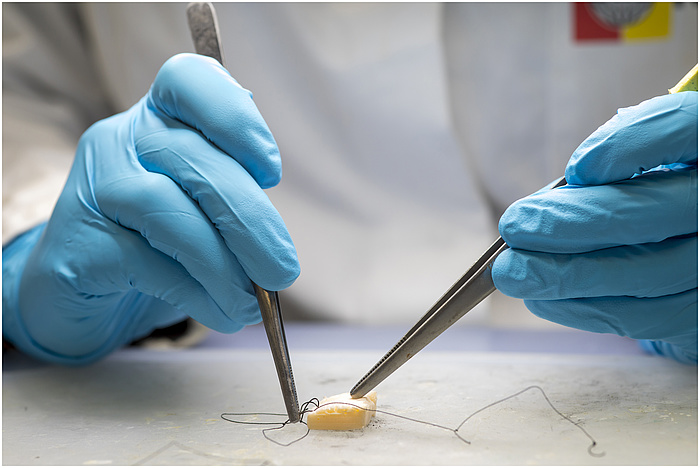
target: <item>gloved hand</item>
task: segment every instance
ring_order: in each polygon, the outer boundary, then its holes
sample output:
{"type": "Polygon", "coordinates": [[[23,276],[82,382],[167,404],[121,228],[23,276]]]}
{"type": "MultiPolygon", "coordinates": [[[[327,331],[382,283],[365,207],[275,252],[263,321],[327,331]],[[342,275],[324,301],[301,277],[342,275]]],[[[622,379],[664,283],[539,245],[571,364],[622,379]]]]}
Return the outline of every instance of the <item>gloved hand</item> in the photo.
{"type": "Polygon", "coordinates": [[[251,280],[267,290],[281,290],[292,284],[300,272],[296,252],[283,221],[262,189],[277,185],[282,174],[278,147],[251,97],[213,58],[183,53],[168,60],[159,71],[147,95],[128,111],[96,123],[82,135],[70,175],[48,223],[24,234],[3,249],[3,335],[24,352],[44,360],[70,364],[92,362],[152,330],[182,320],[186,314],[214,330],[229,333],[261,320],[251,280]]]}
{"type": "Polygon", "coordinates": [[[618,114],[588,137],[574,152],[566,168],[565,176],[569,185],[552,190],[544,189],[511,205],[500,219],[499,231],[510,248],[495,260],[492,275],[496,288],[510,296],[525,299],[525,304],[534,314],[551,321],[592,332],[613,333],[646,341],[643,347],[687,363],[697,363],[698,188],[697,184],[698,132],[698,92],[683,92],[651,99],[636,106],[619,110],[618,114]]]}

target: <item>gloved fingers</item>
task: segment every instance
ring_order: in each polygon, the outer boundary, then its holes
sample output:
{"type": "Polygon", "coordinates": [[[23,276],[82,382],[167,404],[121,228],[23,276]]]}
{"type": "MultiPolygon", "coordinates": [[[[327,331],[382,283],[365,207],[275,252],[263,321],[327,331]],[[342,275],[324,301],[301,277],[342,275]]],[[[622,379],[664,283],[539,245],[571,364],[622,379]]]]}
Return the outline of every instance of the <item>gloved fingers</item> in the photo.
{"type": "Polygon", "coordinates": [[[511,247],[526,250],[555,253],[578,253],[624,245],[660,242],[667,238],[697,232],[698,219],[697,214],[698,193],[697,180],[697,168],[675,171],[654,171],[629,180],[598,186],[566,186],[547,191],[543,191],[515,202],[505,212],[499,221],[499,230],[504,240],[511,247]]]}
{"type": "Polygon", "coordinates": [[[619,109],[616,115],[587,138],[573,153],[565,171],[567,183],[574,185],[599,185],[627,179],[633,176],[661,165],[676,163],[697,164],[698,136],[698,92],[682,92],[657,97],[628,108],[619,109]]]}
{"type": "Polygon", "coordinates": [[[532,300],[555,300],[572,298],[614,296],[657,297],[671,295],[697,288],[698,256],[697,234],[686,238],[671,238],[659,243],[623,246],[579,254],[553,254],[513,249],[507,249],[499,255],[493,265],[492,276],[496,288],[508,296],[532,300]]]}
{"type": "Polygon", "coordinates": [[[229,250],[233,253],[247,275],[261,287],[271,290],[280,290],[290,286],[299,275],[299,266],[294,246],[284,223],[267,196],[244,168],[194,131],[187,128],[173,128],[169,132],[147,135],[136,142],[136,148],[140,162],[147,171],[166,175],[177,183],[195,202],[224,240],[229,250]]]}
{"type": "MultiPolygon", "coordinates": [[[[184,321],[188,316],[185,312],[169,303],[154,296],[145,294],[135,288],[125,295],[124,302],[138,304],[139,314],[134,314],[127,319],[130,323],[128,331],[125,334],[124,340],[125,344],[131,343],[135,340],[146,337],[155,330],[169,327],[184,321]]],[[[210,298],[209,298],[210,304],[216,306],[210,298]]],[[[125,310],[124,315],[129,314],[125,310]]]]}
{"type": "MultiPolygon", "coordinates": [[[[251,282],[215,227],[192,199],[185,194],[173,181],[162,175],[144,171],[127,178],[121,178],[96,188],[95,196],[104,215],[119,225],[138,233],[148,241],[138,250],[134,249],[133,255],[144,255],[148,249],[160,251],[181,265],[194,280],[199,283],[230,321],[241,323],[260,321],[259,312],[251,315],[251,305],[256,300],[251,282]]],[[[149,278],[158,276],[158,269],[148,262],[138,262],[139,273],[149,278]]],[[[203,314],[218,314],[210,307],[197,309],[203,314]]],[[[215,319],[214,324],[220,331],[225,325],[225,320],[215,319]]],[[[203,319],[192,316],[208,326],[213,321],[203,319]]],[[[167,296],[156,296],[168,300],[167,296]]]]}
{"type": "Polygon", "coordinates": [[[559,183],[561,179],[562,178],[557,178],[535,192],[531,195],[541,194],[540,193],[549,191],[553,189],[555,185],[559,183]]]}
{"type": "Polygon", "coordinates": [[[200,131],[204,136],[241,164],[262,188],[269,188],[279,183],[282,171],[278,147],[268,127],[254,103],[250,92],[239,85],[215,59],[195,54],[179,54],[167,60],[158,73],[149,93],[149,107],[200,131]]]}
{"type": "Polygon", "coordinates": [[[117,225],[108,219],[92,219],[90,223],[75,223],[76,228],[63,238],[58,238],[52,230],[61,227],[50,221],[41,242],[39,254],[30,256],[21,285],[19,308],[26,331],[36,345],[56,358],[60,357],[77,362],[92,361],[127,343],[147,330],[172,319],[176,312],[154,305],[154,298],[164,301],[209,327],[222,332],[233,332],[248,323],[256,323],[261,319],[253,296],[237,297],[236,314],[226,314],[211,297],[202,285],[193,278],[180,263],[151,247],[139,233],[117,225]],[[51,298],[50,313],[47,313],[47,298],[51,298]],[[61,249],[71,250],[68,256],[61,249]],[[53,253],[47,260],[46,251],[53,253]]]}
{"type": "MultiPolygon", "coordinates": [[[[122,285],[124,292],[133,289],[166,302],[206,326],[222,333],[232,333],[241,329],[246,325],[260,322],[260,314],[255,297],[248,294],[232,294],[227,305],[230,309],[224,312],[201,283],[194,278],[181,263],[151,246],[148,241],[137,232],[114,226],[118,233],[118,254],[121,258],[120,267],[105,271],[105,279],[113,284],[122,285]]],[[[150,309],[141,310],[141,317],[131,319],[130,322],[139,324],[142,329],[155,328],[162,317],[155,316],[158,308],[150,309]]],[[[235,290],[233,283],[230,290],[235,290]]]]}
{"type": "Polygon", "coordinates": [[[544,319],[570,327],[598,333],[611,333],[636,339],[662,340],[685,349],[697,348],[697,328],[698,324],[697,303],[697,288],[679,294],[652,298],[640,298],[623,296],[615,297],[604,297],[541,301],[526,300],[525,304],[532,313],[544,319]]]}

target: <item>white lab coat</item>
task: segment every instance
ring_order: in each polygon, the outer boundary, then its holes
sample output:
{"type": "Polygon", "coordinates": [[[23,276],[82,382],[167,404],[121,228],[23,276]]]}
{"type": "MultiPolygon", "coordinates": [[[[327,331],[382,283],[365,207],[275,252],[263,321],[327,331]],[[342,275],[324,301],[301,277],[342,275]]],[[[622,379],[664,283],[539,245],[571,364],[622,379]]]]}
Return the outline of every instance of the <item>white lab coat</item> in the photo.
{"type": "MultiPolygon", "coordinates": [[[[285,220],[298,251],[303,274],[283,296],[287,306],[307,316],[363,323],[413,322],[457,279],[497,235],[497,217],[512,201],[527,195],[562,174],[570,154],[584,138],[621,108],[663,93],[697,62],[697,4],[674,7],[671,37],[634,43],[575,43],[572,38],[572,5],[564,3],[375,3],[217,3],[226,66],[243,86],[250,89],[281,150],[284,174],[282,184],[267,192],[285,220]]],[[[129,107],[145,94],[160,65],[172,55],[193,50],[182,3],[93,3],[72,7],[58,4],[17,6],[3,5],[3,241],[48,216],[66,176],[79,133],[97,118],[129,107]]]]}

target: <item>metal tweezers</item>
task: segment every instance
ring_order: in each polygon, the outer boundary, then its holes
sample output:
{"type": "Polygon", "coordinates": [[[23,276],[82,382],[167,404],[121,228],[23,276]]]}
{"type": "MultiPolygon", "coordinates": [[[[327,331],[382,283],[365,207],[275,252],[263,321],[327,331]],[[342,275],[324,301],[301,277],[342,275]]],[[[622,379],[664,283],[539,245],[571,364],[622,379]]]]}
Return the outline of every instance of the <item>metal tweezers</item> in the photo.
{"type": "MultiPolygon", "coordinates": [[[[479,259],[437,302],[416,324],[350,391],[352,398],[361,398],[386,378],[495,290],[491,275],[492,266],[497,256],[508,247],[500,236],[479,259]]],[[[698,91],[698,68],[697,64],[668,92],[698,91]]],[[[561,178],[551,189],[567,185],[566,178],[561,178]]]]}
{"type": "MultiPolygon", "coordinates": [[[[360,398],[365,395],[431,342],[438,336],[492,293],[496,289],[492,280],[491,271],[496,257],[508,247],[500,236],[466,272],[389,351],[350,391],[351,398],[360,398]]],[[[560,187],[567,184],[563,177],[552,188],[560,187]]]]}
{"type": "MultiPolygon", "coordinates": [[[[253,283],[253,285],[271,350],[289,419],[292,423],[300,421],[300,412],[293,374],[283,326],[278,294],[276,291],[268,291],[253,283]]],[[[207,2],[188,3],[187,10],[187,18],[195,49],[198,54],[212,57],[224,65],[216,13],[212,4],[207,2]]]]}

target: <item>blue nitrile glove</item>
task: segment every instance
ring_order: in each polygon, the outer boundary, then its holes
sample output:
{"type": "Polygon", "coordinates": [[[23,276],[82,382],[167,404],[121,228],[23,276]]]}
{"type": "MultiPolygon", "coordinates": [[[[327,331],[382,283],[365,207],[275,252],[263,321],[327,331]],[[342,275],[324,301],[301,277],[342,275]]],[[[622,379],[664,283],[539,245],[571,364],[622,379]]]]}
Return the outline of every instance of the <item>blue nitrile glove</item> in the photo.
{"type": "Polygon", "coordinates": [[[496,259],[492,274],[496,287],[506,295],[525,299],[525,304],[534,314],[551,321],[587,331],[617,334],[643,340],[645,348],[687,363],[697,363],[698,188],[697,184],[698,130],[698,92],[684,92],[651,99],[636,106],[619,110],[618,114],[588,137],[572,155],[564,174],[569,185],[553,190],[542,190],[511,205],[500,220],[499,231],[510,248],[496,259]]]}
{"type": "Polygon", "coordinates": [[[24,352],[44,360],[69,364],[91,362],[159,327],[170,325],[188,316],[217,331],[229,333],[261,320],[251,280],[267,290],[281,290],[292,284],[300,273],[296,252],[285,225],[262,189],[276,185],[282,176],[279,150],[249,91],[242,88],[215,59],[184,53],[165,62],[147,95],[128,111],[96,123],[82,135],[69,177],[48,224],[24,234],[3,249],[3,335],[24,352]]]}

